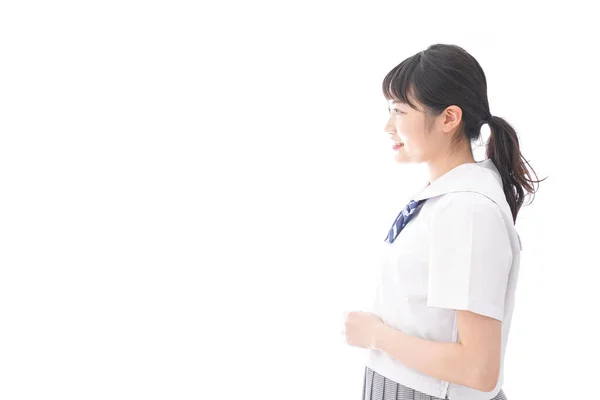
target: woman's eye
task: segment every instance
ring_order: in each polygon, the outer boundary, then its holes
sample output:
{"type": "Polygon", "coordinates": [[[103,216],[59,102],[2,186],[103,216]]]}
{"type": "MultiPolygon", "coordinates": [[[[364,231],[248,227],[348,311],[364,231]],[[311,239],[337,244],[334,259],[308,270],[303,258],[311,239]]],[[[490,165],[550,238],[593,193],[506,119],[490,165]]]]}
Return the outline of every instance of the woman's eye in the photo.
{"type": "Polygon", "coordinates": [[[402,111],[396,108],[394,108],[393,111],[397,114],[401,114],[402,112],[402,111]]]}

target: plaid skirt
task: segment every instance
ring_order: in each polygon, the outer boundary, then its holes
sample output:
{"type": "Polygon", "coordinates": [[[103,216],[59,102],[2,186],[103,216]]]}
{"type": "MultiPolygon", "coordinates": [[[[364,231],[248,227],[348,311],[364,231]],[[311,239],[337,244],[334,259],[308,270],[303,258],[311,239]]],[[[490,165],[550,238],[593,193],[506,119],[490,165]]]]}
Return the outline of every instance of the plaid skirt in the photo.
{"type": "MultiPolygon", "coordinates": [[[[437,397],[431,396],[398,383],[381,375],[368,367],[365,368],[362,400],[446,400],[437,397]]],[[[503,390],[502,389],[492,400],[507,400],[503,390]]]]}

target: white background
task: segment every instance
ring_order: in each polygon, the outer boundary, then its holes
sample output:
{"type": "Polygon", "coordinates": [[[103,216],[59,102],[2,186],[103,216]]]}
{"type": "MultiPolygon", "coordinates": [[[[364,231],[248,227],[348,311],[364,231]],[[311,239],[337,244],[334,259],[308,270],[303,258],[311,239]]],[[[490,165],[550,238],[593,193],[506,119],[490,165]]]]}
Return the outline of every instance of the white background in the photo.
{"type": "Polygon", "coordinates": [[[598,217],[596,210],[598,184],[598,32],[596,15],[587,2],[395,2],[288,1],[208,2],[153,1],[51,2],[7,1],[0,4],[0,399],[361,399],[364,350],[348,346],[340,335],[343,311],[363,309],[372,299],[378,247],[407,197],[427,181],[423,166],[395,164],[388,135],[382,130],[388,115],[380,81],[400,61],[435,43],[459,44],[477,58],[486,73],[491,112],[509,121],[519,133],[522,151],[543,181],[532,205],[523,207],[516,225],[524,244],[517,301],[506,360],[505,391],[509,400],[598,396],[598,217]]]}

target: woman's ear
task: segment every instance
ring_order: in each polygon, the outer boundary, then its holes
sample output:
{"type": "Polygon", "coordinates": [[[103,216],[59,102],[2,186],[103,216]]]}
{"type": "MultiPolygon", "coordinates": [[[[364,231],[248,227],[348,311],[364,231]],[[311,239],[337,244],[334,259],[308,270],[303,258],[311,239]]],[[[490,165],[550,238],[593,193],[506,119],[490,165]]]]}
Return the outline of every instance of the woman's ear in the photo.
{"type": "Polygon", "coordinates": [[[451,105],[446,108],[443,113],[443,126],[442,128],[444,132],[451,132],[455,130],[460,124],[462,120],[462,110],[459,106],[451,105]]]}

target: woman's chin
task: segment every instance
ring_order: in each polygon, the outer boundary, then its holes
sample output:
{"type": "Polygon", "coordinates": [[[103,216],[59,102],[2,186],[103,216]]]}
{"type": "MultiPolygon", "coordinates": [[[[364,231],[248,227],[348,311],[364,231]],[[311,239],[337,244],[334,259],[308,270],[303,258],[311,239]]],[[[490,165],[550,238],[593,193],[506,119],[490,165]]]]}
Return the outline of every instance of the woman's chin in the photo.
{"type": "Polygon", "coordinates": [[[396,153],[395,156],[395,161],[399,163],[404,163],[409,161],[405,154],[396,153]]]}

